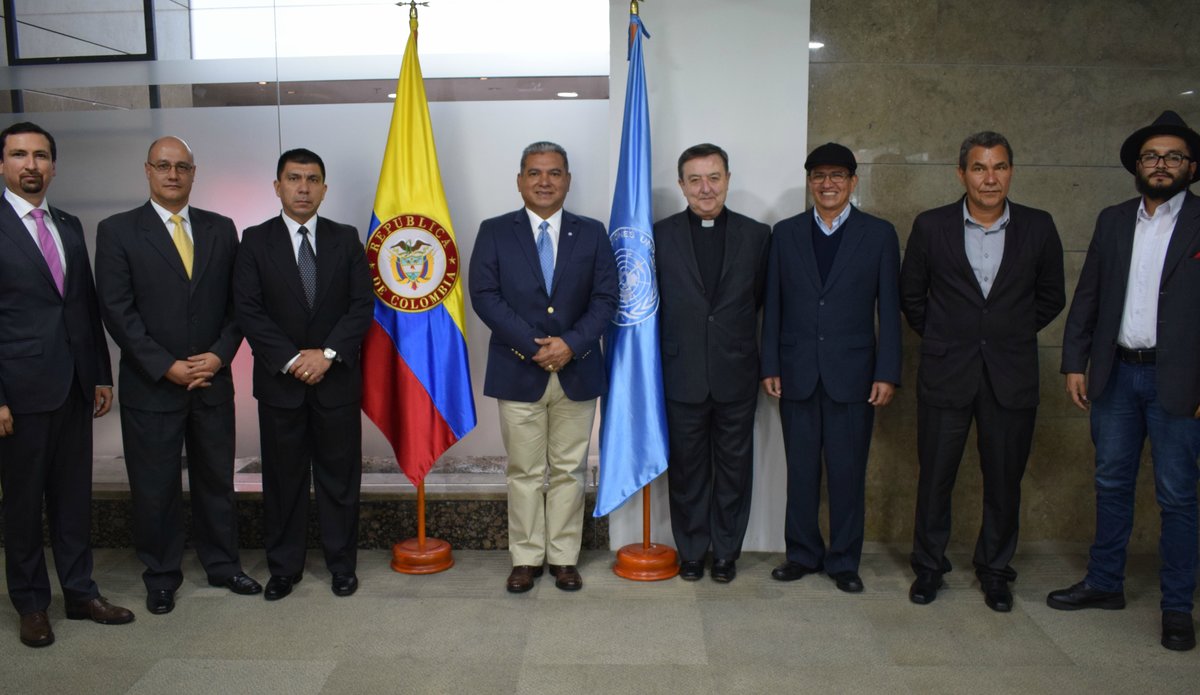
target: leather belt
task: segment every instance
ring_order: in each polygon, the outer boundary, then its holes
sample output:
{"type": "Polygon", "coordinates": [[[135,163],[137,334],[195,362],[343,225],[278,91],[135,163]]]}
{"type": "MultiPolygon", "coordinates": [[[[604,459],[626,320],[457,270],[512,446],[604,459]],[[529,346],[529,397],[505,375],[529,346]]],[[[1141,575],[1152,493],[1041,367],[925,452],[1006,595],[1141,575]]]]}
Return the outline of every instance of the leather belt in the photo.
{"type": "Polygon", "coordinates": [[[1122,361],[1131,364],[1155,364],[1156,360],[1156,350],[1152,348],[1150,349],[1130,349],[1117,345],[1117,356],[1122,361]]]}

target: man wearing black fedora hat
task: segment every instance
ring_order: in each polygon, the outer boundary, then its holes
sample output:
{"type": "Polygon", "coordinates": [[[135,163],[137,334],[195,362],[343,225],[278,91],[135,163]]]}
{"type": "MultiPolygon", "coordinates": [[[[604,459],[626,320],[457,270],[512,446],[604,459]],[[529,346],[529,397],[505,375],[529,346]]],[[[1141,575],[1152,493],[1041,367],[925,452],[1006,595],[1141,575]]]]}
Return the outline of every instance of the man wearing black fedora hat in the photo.
{"type": "Polygon", "coordinates": [[[901,325],[898,294],[899,244],[893,224],[864,212],[849,202],[858,181],[853,151],[835,142],[816,147],[804,162],[814,207],[775,225],[769,254],[762,337],[762,381],[765,392],[779,401],[787,464],[787,501],[785,523],[786,559],[771,572],[776,581],[793,581],[823,569],[841,591],[856,593],[865,589],[858,573],[864,534],[865,482],[875,409],[888,405],[901,378],[901,325]],[[828,485],[829,543],[825,545],[819,525],[820,489],[823,470],[828,485]]]}
{"type": "Polygon", "coordinates": [[[1007,196],[1013,172],[1013,151],[1006,138],[988,130],[967,137],[960,146],[957,175],[967,193],[955,203],[918,214],[907,245],[900,277],[902,309],[910,325],[921,337],[917,382],[919,478],[911,565],[916,575],[909,594],[911,602],[925,605],[935,600],[945,572],[952,568],[944,553],[950,538],[952,490],[973,420],[983,482],[982,521],[972,561],[988,608],[998,612],[1012,611],[1013,597],[1008,585],[1018,575],[1010,564],[1018,541],[1021,484],[1031,447],[1039,399],[1038,334],[1065,306],[1062,245],[1050,213],[1011,202],[1007,196]]]}
{"type": "Polygon", "coordinates": [[[1200,201],[1187,188],[1200,177],[1195,159],[1200,155],[1200,136],[1173,111],[1166,111],[1150,125],[1136,130],[1121,146],[1120,161],[1133,175],[1140,196],[1101,211],[1066,322],[1061,370],[1066,376],[1066,390],[1079,409],[1090,410],[1092,437],[1096,447],[1096,535],[1084,581],[1048,595],[1047,605],[1062,610],[1089,608],[1118,609],[1125,607],[1123,587],[1126,549],[1133,525],[1134,491],[1144,438],[1150,437],[1157,500],[1161,512],[1160,575],[1163,647],[1187,651],[1196,645],[1191,614],[1198,561],[1197,463],[1200,458],[1200,301],[1200,201]]]}

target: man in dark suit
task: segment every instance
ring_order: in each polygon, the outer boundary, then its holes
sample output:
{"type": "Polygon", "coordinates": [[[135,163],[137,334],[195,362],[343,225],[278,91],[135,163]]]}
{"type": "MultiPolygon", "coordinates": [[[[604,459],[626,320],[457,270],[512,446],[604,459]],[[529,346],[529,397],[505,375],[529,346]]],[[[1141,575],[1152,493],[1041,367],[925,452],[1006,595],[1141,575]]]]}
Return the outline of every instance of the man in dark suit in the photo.
{"type": "Polygon", "coordinates": [[[558,144],[537,141],[524,149],[516,180],[525,208],[481,222],[470,262],[469,279],[472,307],[492,332],[483,393],[498,399],[501,433],[508,459],[509,548],[513,565],[505,587],[511,593],[530,591],[547,560],[559,590],[580,590],[583,581],[576,567],[582,540],[586,460],[597,398],[608,391],[600,340],[615,313],[619,300],[616,269],[610,242],[601,222],[562,210],[571,179],[566,152],[558,144]],[[550,490],[542,492],[548,469],[550,490]]]}
{"type": "Polygon", "coordinates": [[[906,318],[921,339],[918,373],[918,455],[920,464],[912,566],[917,576],[910,589],[910,600],[923,605],[935,600],[944,573],[952,568],[944,554],[950,536],[952,490],[972,420],[975,424],[983,481],[983,520],[972,561],[988,606],[999,613],[1012,610],[1010,583],[1017,575],[1009,563],[1017,546],[1021,482],[1030,451],[1039,395],[1037,335],[1065,305],[1062,246],[1051,215],[1007,200],[1013,168],[1012,150],[1005,137],[991,131],[968,136],[960,148],[957,174],[967,194],[955,203],[921,213],[914,222],[901,269],[901,303],[906,318]]]}
{"type": "Polygon", "coordinates": [[[654,230],[660,306],[660,344],[669,441],[668,476],[672,530],[680,556],[680,578],[693,581],[703,577],[705,553],[713,550],[712,579],[724,583],[732,580],[750,516],[753,465],[753,426],[757,397],[757,332],[770,236],[769,227],[724,207],[730,178],[727,153],[718,146],[706,143],[687,148],[677,161],[678,181],[688,208],[655,223],[654,230]]]}
{"type": "Polygon", "coordinates": [[[865,213],[849,203],[857,183],[855,155],[845,146],[829,142],[814,149],[805,162],[814,208],[776,224],[772,239],[763,322],[763,389],[779,400],[788,472],[785,530],[786,558],[771,574],[778,581],[792,581],[824,569],[842,591],[857,593],[865,588],[858,573],[864,533],[866,471],[875,409],[890,404],[901,377],[901,349],[898,280],[900,261],[898,237],[892,224],[865,213]],[[830,540],[826,550],[818,522],[823,454],[828,488],[830,540]]]}
{"type": "Polygon", "coordinates": [[[254,352],[254,394],[258,401],[263,475],[265,543],[270,576],[264,595],[267,600],[281,600],[301,580],[305,562],[310,481],[314,481],[321,541],[334,595],[349,596],[357,590],[356,555],[361,475],[361,392],[360,345],[372,320],[374,303],[364,248],[355,228],[316,215],[327,189],[323,160],[308,149],[284,151],[278,162],[275,190],[282,203],[283,214],[244,231],[236,263],[234,289],[237,320],[254,352]]]}
{"type": "Polygon", "coordinates": [[[96,259],[97,288],[106,325],[121,351],[120,383],[122,438],[132,498],[135,548],[144,566],[148,610],[156,615],[171,612],[182,577],[181,566],[185,541],[181,479],[182,453],[185,443],[192,514],[192,540],[211,585],[226,587],[238,594],[258,594],[262,587],[242,571],[237,544],[237,516],[233,482],[235,416],[231,363],[243,339],[234,322],[231,285],[237,246],[237,231],[231,219],[188,205],[196,170],[191,150],[181,138],[163,137],[151,144],[145,166],[151,199],[142,206],[105,219],[98,227],[96,259]]]}
{"type": "Polygon", "coordinates": [[[1157,502],[1161,512],[1160,575],[1163,647],[1184,651],[1195,647],[1195,632],[1191,613],[1196,585],[1198,533],[1197,483],[1200,446],[1200,201],[1187,188],[1199,178],[1200,136],[1173,111],[1166,111],[1153,123],[1132,133],[1120,149],[1120,161],[1134,176],[1139,197],[1105,209],[1099,215],[1067,320],[1064,336],[1062,366],[1068,393],[1079,408],[1091,411],[1092,440],[1095,444],[1096,534],[1085,579],[1071,587],[1050,593],[1046,601],[1051,607],[1066,610],[1089,608],[1119,609],[1125,606],[1123,587],[1127,543],[1133,526],[1134,492],[1144,439],[1150,437],[1157,502]]]}
{"type": "Polygon", "coordinates": [[[55,563],[69,619],[89,619],[106,625],[132,622],[134,614],[103,599],[92,577],[93,563],[90,542],[92,419],[106,414],[112,406],[111,368],[80,220],[45,203],[46,192],[55,173],[56,147],[53,137],[37,125],[23,121],[0,131],[0,161],[6,187],[0,202],[0,487],[3,491],[4,549],[8,594],[20,617],[20,640],[30,647],[48,646],[55,640],[47,615],[51,594],[43,548],[42,513],[45,505],[55,563]]]}

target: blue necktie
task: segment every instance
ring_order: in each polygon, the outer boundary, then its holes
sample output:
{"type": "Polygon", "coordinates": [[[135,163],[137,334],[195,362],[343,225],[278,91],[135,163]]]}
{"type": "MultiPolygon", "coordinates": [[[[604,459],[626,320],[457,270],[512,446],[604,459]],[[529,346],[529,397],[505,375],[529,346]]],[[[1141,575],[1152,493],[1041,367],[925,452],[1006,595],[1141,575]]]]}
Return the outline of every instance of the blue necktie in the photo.
{"type": "Polygon", "coordinates": [[[548,295],[552,290],[552,282],[554,270],[554,252],[552,242],[548,233],[549,224],[544,220],[539,226],[539,233],[536,240],[539,258],[544,279],[548,295]]]}

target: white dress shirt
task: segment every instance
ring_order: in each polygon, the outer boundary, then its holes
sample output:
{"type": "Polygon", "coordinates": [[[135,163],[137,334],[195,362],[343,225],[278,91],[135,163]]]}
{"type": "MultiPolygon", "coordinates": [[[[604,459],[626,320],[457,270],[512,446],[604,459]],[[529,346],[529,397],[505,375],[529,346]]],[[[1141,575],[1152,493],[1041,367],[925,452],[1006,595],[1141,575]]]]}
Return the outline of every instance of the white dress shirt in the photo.
{"type": "Polygon", "coordinates": [[[1125,300],[1117,341],[1120,346],[1130,349],[1152,349],[1156,347],[1156,332],[1158,301],[1162,273],[1168,246],[1186,195],[1185,191],[1158,205],[1153,215],[1147,214],[1144,197],[1138,208],[1125,300]]]}

